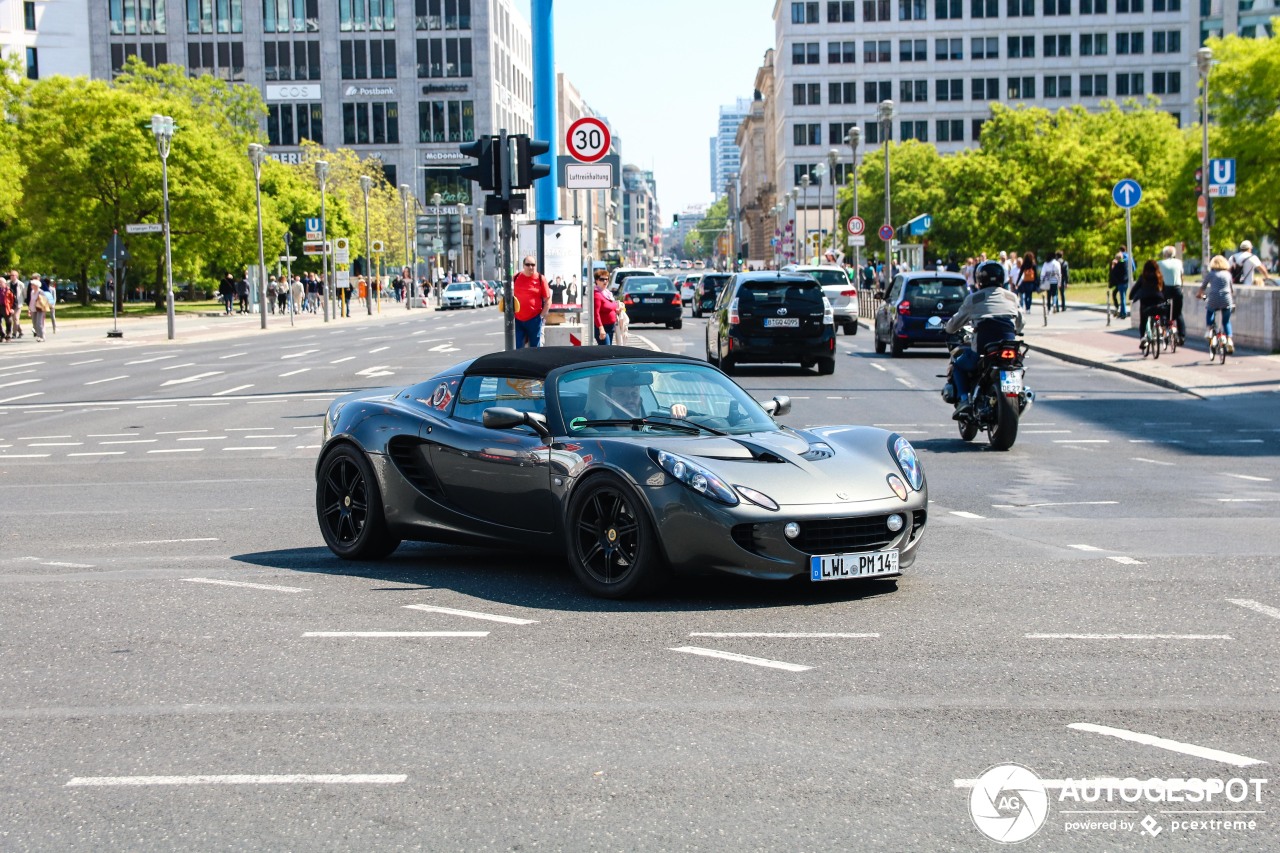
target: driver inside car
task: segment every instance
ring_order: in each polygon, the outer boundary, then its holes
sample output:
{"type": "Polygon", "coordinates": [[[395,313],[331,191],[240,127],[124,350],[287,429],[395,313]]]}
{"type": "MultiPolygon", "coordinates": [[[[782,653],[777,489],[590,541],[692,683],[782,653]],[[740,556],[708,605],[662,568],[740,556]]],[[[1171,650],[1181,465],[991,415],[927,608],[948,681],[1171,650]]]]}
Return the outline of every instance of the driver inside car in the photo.
{"type": "Polygon", "coordinates": [[[688,415],[688,408],[682,403],[674,403],[668,411],[659,406],[650,411],[643,398],[641,386],[649,384],[643,380],[648,378],[632,372],[611,374],[606,381],[603,392],[599,396],[599,402],[603,404],[591,407],[590,416],[594,419],[623,419],[642,418],[654,415],[683,419],[688,415]]]}

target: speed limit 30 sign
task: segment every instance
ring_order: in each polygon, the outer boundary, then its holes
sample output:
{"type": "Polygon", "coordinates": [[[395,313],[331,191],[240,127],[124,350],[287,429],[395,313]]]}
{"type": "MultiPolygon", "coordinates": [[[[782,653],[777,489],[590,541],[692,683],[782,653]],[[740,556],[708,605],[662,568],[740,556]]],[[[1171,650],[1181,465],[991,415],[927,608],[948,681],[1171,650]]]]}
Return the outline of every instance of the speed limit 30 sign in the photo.
{"type": "Polygon", "coordinates": [[[852,236],[862,235],[865,231],[865,221],[860,217],[856,216],[852,216],[847,220],[846,227],[847,233],[852,236]]]}
{"type": "Polygon", "coordinates": [[[611,135],[609,129],[601,120],[591,117],[585,117],[576,121],[569,127],[566,137],[566,147],[569,154],[576,160],[586,163],[596,162],[605,156],[611,148],[611,135]]]}

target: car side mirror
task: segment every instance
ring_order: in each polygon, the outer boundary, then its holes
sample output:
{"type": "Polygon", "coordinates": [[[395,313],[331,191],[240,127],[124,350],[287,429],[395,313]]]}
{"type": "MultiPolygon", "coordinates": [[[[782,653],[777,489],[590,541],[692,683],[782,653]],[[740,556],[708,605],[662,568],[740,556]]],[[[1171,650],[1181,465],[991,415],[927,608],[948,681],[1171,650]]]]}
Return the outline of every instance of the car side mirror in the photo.
{"type": "Polygon", "coordinates": [[[791,410],[791,400],[789,396],[779,395],[763,403],[762,406],[769,415],[774,417],[788,415],[791,410]]]}
{"type": "Polygon", "coordinates": [[[509,429],[520,426],[529,426],[545,439],[550,437],[550,432],[546,425],[546,418],[542,415],[530,412],[524,412],[508,407],[493,407],[484,410],[482,414],[482,422],[485,427],[491,429],[509,429]]]}

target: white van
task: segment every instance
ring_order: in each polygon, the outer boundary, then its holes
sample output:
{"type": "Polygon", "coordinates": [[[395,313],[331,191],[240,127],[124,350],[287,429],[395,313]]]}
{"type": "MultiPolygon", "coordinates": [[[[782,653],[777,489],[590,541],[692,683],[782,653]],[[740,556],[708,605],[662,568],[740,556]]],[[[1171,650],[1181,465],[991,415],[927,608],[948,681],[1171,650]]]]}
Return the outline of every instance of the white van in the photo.
{"type": "Polygon", "coordinates": [[[657,276],[658,273],[656,269],[649,267],[638,268],[624,267],[619,267],[614,269],[611,275],[609,286],[611,292],[617,293],[619,287],[626,278],[637,275],[644,276],[657,276]]]}

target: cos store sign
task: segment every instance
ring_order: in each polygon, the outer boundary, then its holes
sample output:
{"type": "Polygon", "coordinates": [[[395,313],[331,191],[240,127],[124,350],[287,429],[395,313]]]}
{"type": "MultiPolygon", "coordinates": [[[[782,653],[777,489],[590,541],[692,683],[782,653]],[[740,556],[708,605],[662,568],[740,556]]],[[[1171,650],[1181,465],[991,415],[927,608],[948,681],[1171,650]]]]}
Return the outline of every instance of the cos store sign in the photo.
{"type": "Polygon", "coordinates": [[[315,101],[321,99],[321,86],[317,84],[268,84],[265,88],[265,98],[269,101],[315,101]]]}

